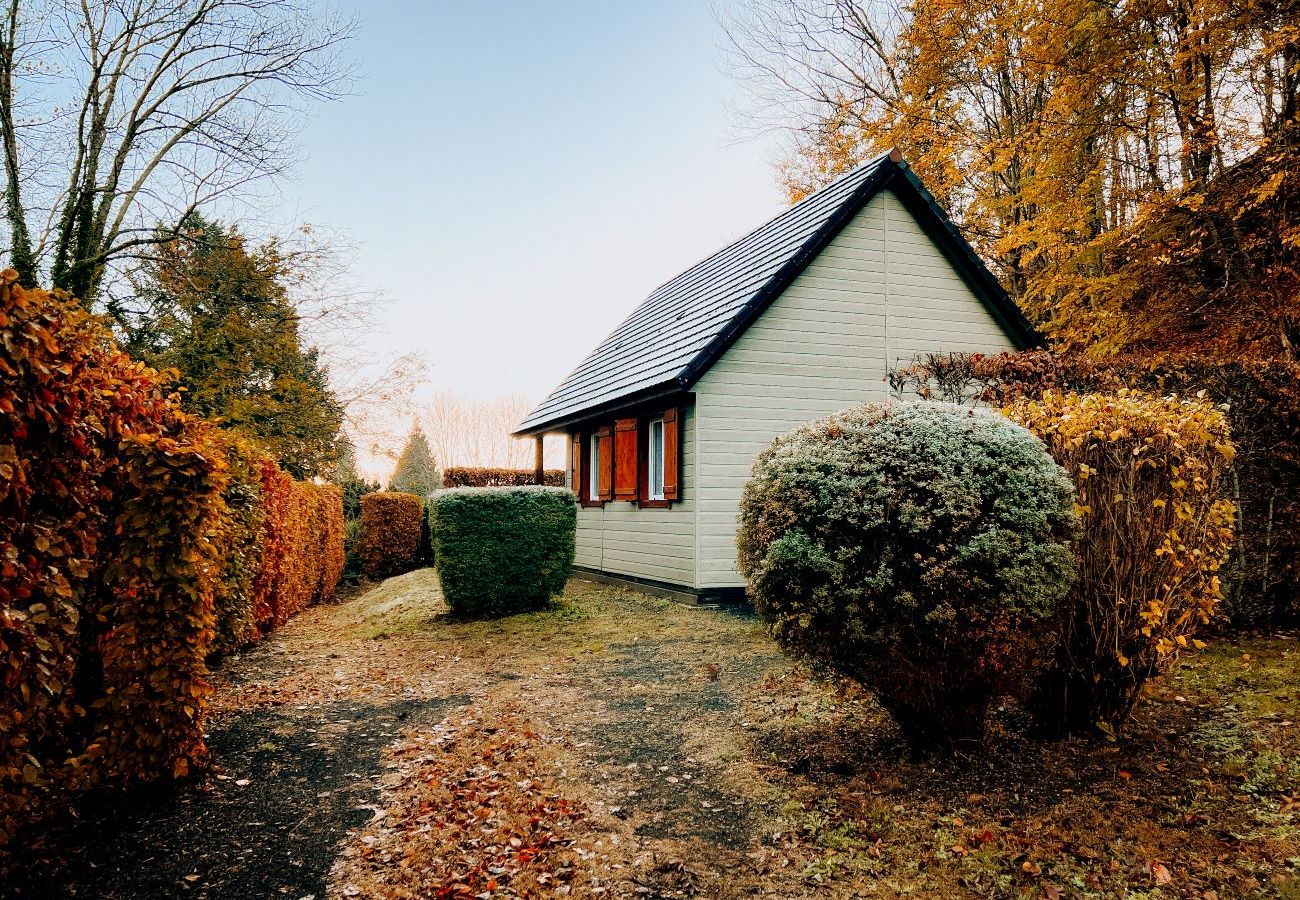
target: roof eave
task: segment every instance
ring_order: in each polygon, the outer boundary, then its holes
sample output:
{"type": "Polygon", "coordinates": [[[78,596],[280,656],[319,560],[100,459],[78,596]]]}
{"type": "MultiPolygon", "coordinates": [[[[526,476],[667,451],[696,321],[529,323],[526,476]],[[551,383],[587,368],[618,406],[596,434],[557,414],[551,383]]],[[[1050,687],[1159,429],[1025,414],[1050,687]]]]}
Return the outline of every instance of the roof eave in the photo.
{"type": "Polygon", "coordinates": [[[602,403],[532,422],[525,420],[510,436],[519,438],[539,435],[554,431],[562,431],[575,424],[623,409],[651,401],[684,394],[684,387],[679,376],[647,388],[602,403]]]}

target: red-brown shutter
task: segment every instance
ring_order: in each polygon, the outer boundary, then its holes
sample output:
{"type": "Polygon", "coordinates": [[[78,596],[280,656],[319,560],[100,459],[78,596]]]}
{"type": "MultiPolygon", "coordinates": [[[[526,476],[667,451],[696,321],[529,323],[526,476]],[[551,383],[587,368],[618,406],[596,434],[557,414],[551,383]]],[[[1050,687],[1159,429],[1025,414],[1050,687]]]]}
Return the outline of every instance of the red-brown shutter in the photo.
{"type": "Polygon", "coordinates": [[[602,501],[611,500],[613,496],[612,485],[613,463],[613,436],[611,427],[605,426],[598,429],[598,498],[593,498],[602,501]]]}
{"type": "Polygon", "coordinates": [[[638,442],[637,419],[629,418],[616,420],[614,431],[614,485],[613,498],[619,501],[635,501],[638,496],[638,442]]]}
{"type": "Polygon", "coordinates": [[[571,487],[574,494],[581,500],[583,496],[584,487],[582,479],[582,465],[583,437],[581,432],[575,432],[572,437],[571,444],[571,487]]]}
{"type": "Polygon", "coordinates": [[[679,461],[680,455],[679,424],[679,414],[676,408],[665,410],[663,417],[664,464],[663,479],[664,498],[671,501],[680,499],[681,493],[679,461]]]}

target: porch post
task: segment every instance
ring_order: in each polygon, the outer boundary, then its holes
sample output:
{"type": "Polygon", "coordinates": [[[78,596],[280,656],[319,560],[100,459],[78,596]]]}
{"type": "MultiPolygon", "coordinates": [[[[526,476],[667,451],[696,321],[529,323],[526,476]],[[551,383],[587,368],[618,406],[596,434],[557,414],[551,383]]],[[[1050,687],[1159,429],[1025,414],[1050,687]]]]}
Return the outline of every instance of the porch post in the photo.
{"type": "Polygon", "coordinates": [[[537,434],[535,439],[534,481],[536,485],[540,485],[544,484],[544,462],[543,458],[544,446],[544,434],[537,434]]]}

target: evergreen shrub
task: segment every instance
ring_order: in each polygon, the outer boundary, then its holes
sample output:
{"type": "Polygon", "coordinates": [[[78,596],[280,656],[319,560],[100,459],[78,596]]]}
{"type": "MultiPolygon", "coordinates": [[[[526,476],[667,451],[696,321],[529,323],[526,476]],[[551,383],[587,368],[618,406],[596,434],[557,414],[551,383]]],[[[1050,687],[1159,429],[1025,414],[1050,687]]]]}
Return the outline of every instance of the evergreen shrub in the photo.
{"type": "Polygon", "coordinates": [[[996,413],[936,403],[865,404],[807,424],[779,438],[759,456],[741,502],[737,561],[755,604],[777,641],[791,654],[870,687],[893,716],[915,751],[949,750],[981,739],[987,707],[999,693],[1023,693],[1050,649],[1051,623],[1073,578],[1074,488],[1033,434],[996,413]]]}
{"type": "Polygon", "coordinates": [[[454,612],[477,616],[505,615],[545,607],[553,596],[562,592],[572,572],[577,510],[574,496],[568,489],[543,486],[522,487],[460,488],[438,491],[431,500],[431,530],[444,596],[454,612]]]}

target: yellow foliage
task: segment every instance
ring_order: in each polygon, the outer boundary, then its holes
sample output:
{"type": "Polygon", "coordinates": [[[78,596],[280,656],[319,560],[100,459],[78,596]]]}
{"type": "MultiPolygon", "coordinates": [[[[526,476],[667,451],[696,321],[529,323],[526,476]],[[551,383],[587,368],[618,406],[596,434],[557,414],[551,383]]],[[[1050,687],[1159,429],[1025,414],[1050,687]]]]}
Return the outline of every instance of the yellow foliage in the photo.
{"type": "Polygon", "coordinates": [[[1071,688],[1061,704],[1083,704],[1087,710],[1066,709],[1066,718],[1119,726],[1135,704],[1142,682],[1166,668],[1180,649],[1188,646],[1195,630],[1215,615],[1223,593],[1219,576],[1233,542],[1234,506],[1225,496],[1224,478],[1234,453],[1224,412],[1202,399],[1163,398],[1123,389],[1113,394],[1076,394],[1047,391],[1039,399],[1017,401],[1002,411],[1034,432],[1076,482],[1082,527],[1077,581],[1062,626],[1061,679],[1071,688]]]}

